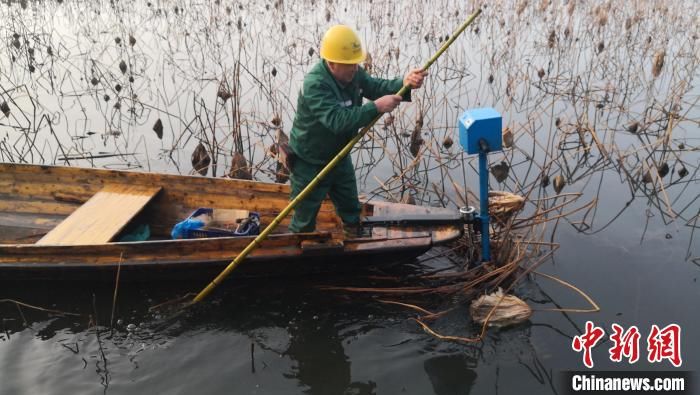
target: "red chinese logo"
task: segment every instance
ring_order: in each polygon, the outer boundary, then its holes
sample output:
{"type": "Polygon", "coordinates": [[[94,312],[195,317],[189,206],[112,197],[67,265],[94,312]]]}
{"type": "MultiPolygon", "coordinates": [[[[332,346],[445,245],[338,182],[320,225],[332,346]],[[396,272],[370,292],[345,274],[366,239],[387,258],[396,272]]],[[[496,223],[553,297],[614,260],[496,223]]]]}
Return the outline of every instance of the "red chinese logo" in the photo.
{"type": "Polygon", "coordinates": [[[681,328],[676,324],[671,324],[660,330],[657,325],[652,325],[651,332],[647,338],[648,346],[648,359],[650,363],[656,362],[660,362],[664,359],[668,359],[675,367],[681,366],[682,362],[680,348],[680,338],[681,328]]]}
{"type": "MultiPolygon", "coordinates": [[[[653,325],[647,338],[647,359],[649,363],[655,363],[667,360],[677,367],[682,366],[681,347],[681,327],[676,324],[671,324],[661,329],[657,325],[653,325]]],[[[611,362],[622,362],[625,357],[628,363],[633,364],[639,360],[640,354],[639,348],[640,332],[635,325],[626,330],[620,325],[613,323],[610,339],[614,345],[608,350],[611,362]]],[[[602,328],[595,326],[593,322],[587,321],[585,327],[585,332],[579,336],[575,336],[572,341],[572,347],[574,351],[579,352],[583,351],[583,364],[590,369],[594,366],[592,354],[592,349],[606,334],[602,328]]]]}
{"type": "Polygon", "coordinates": [[[591,349],[605,334],[605,332],[602,328],[594,326],[593,322],[587,320],[586,325],[586,330],[584,334],[574,337],[572,343],[572,347],[576,352],[584,351],[583,360],[584,364],[589,368],[593,368],[593,363],[591,349]]]}
{"type": "Polygon", "coordinates": [[[626,332],[620,325],[612,324],[612,328],[614,332],[610,337],[614,344],[609,350],[610,358],[612,362],[621,362],[623,356],[627,357],[630,364],[633,364],[639,360],[639,344],[640,334],[638,328],[635,326],[630,327],[626,332]]]}

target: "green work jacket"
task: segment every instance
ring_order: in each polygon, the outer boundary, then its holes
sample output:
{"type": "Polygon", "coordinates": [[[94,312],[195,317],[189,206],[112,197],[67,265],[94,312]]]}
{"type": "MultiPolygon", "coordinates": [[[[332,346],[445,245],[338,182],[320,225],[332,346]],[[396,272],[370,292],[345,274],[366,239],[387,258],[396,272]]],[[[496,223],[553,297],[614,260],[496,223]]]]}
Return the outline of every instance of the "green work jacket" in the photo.
{"type": "MultiPolygon", "coordinates": [[[[291,132],[290,147],[297,156],[312,164],[326,164],[357,134],[359,129],[369,124],[379,113],[373,101],[362,104],[362,97],[373,100],[388,94],[395,94],[403,85],[402,79],[387,80],[371,77],[361,66],[348,86],[343,86],[336,81],[324,60],[320,60],[305,77],[303,87],[298,96],[297,109],[291,132]]],[[[410,100],[410,91],[403,97],[406,101],[410,100]]]]}

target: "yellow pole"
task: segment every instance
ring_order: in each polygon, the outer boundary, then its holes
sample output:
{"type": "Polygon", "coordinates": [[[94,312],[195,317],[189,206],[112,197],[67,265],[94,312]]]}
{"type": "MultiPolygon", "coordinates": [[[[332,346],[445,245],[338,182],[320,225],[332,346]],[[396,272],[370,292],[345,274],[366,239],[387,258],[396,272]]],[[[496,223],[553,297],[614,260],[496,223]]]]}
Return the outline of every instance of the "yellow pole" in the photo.
{"type": "MultiPolygon", "coordinates": [[[[353,138],[342,149],[320,172],[277,216],[226,268],[201,291],[198,293],[191,303],[193,304],[201,301],[222,282],[247,255],[257,248],[260,244],[279,224],[318,184],[351,150],[354,146],[374,125],[379,120],[383,114],[379,114],[353,138]]],[[[473,21],[481,12],[481,9],[477,9],[477,11],[468,18],[427,62],[422,69],[427,70],[446,50],[455,40],[473,21]]],[[[404,95],[410,88],[405,85],[395,94],[400,96],[404,95]]]]}

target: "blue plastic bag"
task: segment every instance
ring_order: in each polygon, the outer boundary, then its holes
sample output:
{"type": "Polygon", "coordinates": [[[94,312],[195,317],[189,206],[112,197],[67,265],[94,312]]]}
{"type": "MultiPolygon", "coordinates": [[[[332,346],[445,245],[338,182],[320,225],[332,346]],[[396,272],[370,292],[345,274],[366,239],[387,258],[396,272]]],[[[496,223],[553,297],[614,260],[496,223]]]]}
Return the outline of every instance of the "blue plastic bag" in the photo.
{"type": "Polygon", "coordinates": [[[171,237],[174,239],[179,239],[186,238],[190,231],[201,229],[204,225],[204,222],[200,220],[188,218],[183,221],[179,223],[174,226],[171,232],[171,237]]]}
{"type": "Polygon", "coordinates": [[[206,228],[206,222],[196,218],[205,214],[211,216],[214,210],[210,208],[198,208],[186,219],[175,225],[171,232],[172,239],[185,239],[205,237],[220,237],[243,236],[252,236],[260,234],[260,215],[256,212],[250,212],[248,217],[240,222],[235,230],[211,228],[206,228]]]}

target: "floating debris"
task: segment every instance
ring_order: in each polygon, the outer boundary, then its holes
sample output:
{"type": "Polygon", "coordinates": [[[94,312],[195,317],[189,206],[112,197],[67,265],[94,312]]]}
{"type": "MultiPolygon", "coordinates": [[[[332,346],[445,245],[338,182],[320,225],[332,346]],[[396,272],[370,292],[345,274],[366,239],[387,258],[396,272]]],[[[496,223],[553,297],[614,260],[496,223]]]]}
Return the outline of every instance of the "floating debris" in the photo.
{"type": "Polygon", "coordinates": [[[159,118],[155,123],[153,127],[153,129],[158,137],[158,138],[162,140],[163,134],[163,125],[161,119],[159,118]]]}
{"type": "Polygon", "coordinates": [[[388,115],[383,118],[384,122],[384,127],[385,129],[390,126],[392,126],[395,120],[395,117],[391,114],[389,113],[388,115]]]}
{"type": "Polygon", "coordinates": [[[412,205],[416,205],[416,201],[415,198],[410,192],[406,191],[401,199],[400,203],[412,205]]]}
{"type": "Polygon", "coordinates": [[[420,151],[420,148],[424,142],[423,138],[422,138],[421,134],[423,123],[423,114],[419,110],[416,120],[415,126],[413,131],[411,134],[409,150],[415,159],[417,157],[420,151]]]}
{"type": "Polygon", "coordinates": [[[9,115],[11,111],[9,106],[7,102],[3,101],[4,102],[0,103],[0,111],[6,116],[4,117],[9,117],[9,115]]]}
{"type": "Polygon", "coordinates": [[[556,31],[553,29],[552,29],[549,34],[548,39],[548,44],[549,48],[554,48],[556,44],[557,39],[556,38],[556,31]]]}
{"type": "Polygon", "coordinates": [[[372,75],[373,61],[371,54],[368,51],[366,54],[366,58],[364,63],[364,67],[365,71],[367,71],[368,74],[372,75]]]}
{"type": "Polygon", "coordinates": [[[608,21],[608,12],[606,8],[602,7],[599,9],[598,16],[598,25],[602,27],[606,25],[608,21]]]}
{"type": "Polygon", "coordinates": [[[554,177],[553,182],[553,187],[556,193],[558,194],[562,191],[564,187],[566,182],[564,177],[563,176],[559,174],[554,177]]]}
{"type": "Polygon", "coordinates": [[[663,50],[659,50],[661,51],[656,52],[653,58],[652,71],[652,75],[655,77],[659,77],[660,74],[664,65],[665,57],[665,51],[663,50]]]}
{"type": "Polygon", "coordinates": [[[420,148],[424,142],[423,138],[421,137],[420,130],[415,128],[411,135],[411,139],[409,149],[414,158],[417,157],[420,152],[420,148]]]}
{"type": "Polygon", "coordinates": [[[451,148],[451,147],[453,144],[454,143],[452,138],[448,136],[443,140],[443,147],[447,149],[451,148]]]}
{"type": "Polygon", "coordinates": [[[524,208],[525,200],[522,196],[506,191],[488,191],[488,198],[489,214],[499,223],[505,223],[513,216],[524,208]]]}
{"type": "Polygon", "coordinates": [[[252,180],[251,169],[246,159],[242,153],[235,151],[232,157],[232,161],[230,169],[228,175],[231,178],[239,179],[252,180]]]}
{"type": "Polygon", "coordinates": [[[219,89],[216,96],[220,98],[225,102],[233,96],[233,94],[227,90],[225,86],[222,81],[219,87],[219,89]]]}
{"type": "Polygon", "coordinates": [[[291,163],[289,161],[289,156],[291,152],[288,145],[289,139],[287,135],[281,129],[277,129],[276,142],[272,147],[271,151],[273,151],[277,158],[275,180],[278,183],[286,183],[289,179],[291,163]]]}
{"type": "Polygon", "coordinates": [[[192,166],[194,171],[198,173],[202,176],[206,176],[208,172],[209,166],[211,162],[211,158],[205,147],[202,142],[199,142],[192,154],[191,159],[192,166]]]}
{"type": "MultiPolygon", "coordinates": [[[[119,130],[115,129],[111,129],[109,130],[102,135],[105,137],[118,137],[122,135],[122,132],[119,130]]],[[[87,134],[91,134],[90,132],[87,134]]],[[[92,134],[94,134],[93,132],[92,134]]]]}
{"type": "Polygon", "coordinates": [[[524,301],[513,295],[505,295],[500,287],[496,292],[487,295],[483,295],[471,303],[470,308],[470,313],[474,322],[479,324],[483,324],[488,321],[488,326],[499,327],[503,327],[518,324],[528,320],[532,314],[532,309],[524,301]]]}
{"type": "Polygon", "coordinates": [[[490,170],[492,174],[495,178],[497,182],[501,183],[507,179],[510,171],[510,167],[504,160],[499,164],[493,165],[490,170]]]}
{"type": "Polygon", "coordinates": [[[281,117],[277,114],[275,114],[271,121],[271,122],[275,127],[279,127],[280,126],[282,122],[281,117]]]}
{"type": "Polygon", "coordinates": [[[514,142],[514,135],[510,127],[506,127],[503,131],[502,133],[502,137],[503,145],[505,148],[510,148],[513,146],[514,142]]]}

